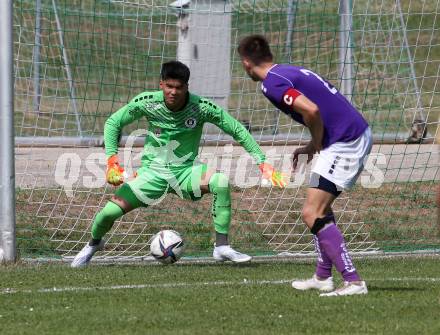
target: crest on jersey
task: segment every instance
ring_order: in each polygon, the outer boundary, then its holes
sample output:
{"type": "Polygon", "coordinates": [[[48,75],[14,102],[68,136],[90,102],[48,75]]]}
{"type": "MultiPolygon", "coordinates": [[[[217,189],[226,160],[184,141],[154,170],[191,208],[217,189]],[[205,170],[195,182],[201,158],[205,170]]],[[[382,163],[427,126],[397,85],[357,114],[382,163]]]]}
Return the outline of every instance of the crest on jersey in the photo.
{"type": "Polygon", "coordinates": [[[194,128],[196,126],[197,122],[195,118],[192,117],[188,118],[185,122],[185,126],[188,128],[194,128]]]}
{"type": "Polygon", "coordinates": [[[161,128],[158,127],[154,129],[154,134],[156,137],[160,137],[161,133],[161,128]]]}

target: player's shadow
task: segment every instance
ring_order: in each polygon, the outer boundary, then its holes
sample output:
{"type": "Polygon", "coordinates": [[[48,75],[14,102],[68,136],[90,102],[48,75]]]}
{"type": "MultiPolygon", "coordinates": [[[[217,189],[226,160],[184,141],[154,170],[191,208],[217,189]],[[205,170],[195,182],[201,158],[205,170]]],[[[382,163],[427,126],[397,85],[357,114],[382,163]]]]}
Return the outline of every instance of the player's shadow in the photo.
{"type": "Polygon", "coordinates": [[[181,266],[186,266],[194,268],[197,267],[201,268],[212,267],[238,267],[243,268],[241,267],[250,268],[257,268],[262,265],[261,264],[249,262],[242,263],[222,262],[212,262],[208,263],[183,263],[178,265],[181,266]]]}
{"type": "MultiPolygon", "coordinates": [[[[221,262],[179,262],[172,264],[162,264],[158,262],[138,263],[120,263],[122,264],[108,262],[110,263],[94,264],[92,265],[95,266],[115,267],[122,268],[134,268],[142,266],[163,267],[188,267],[195,268],[218,267],[222,267],[257,268],[265,265],[263,263],[255,263],[251,262],[243,263],[221,262]]],[[[67,263],[66,266],[70,266],[67,263]]]]}
{"type": "Polygon", "coordinates": [[[208,262],[204,263],[181,263],[173,264],[172,266],[186,267],[197,268],[217,267],[234,268],[251,268],[256,269],[264,267],[268,265],[264,263],[250,262],[241,263],[225,262],[208,262]]]}
{"type": "Polygon", "coordinates": [[[426,289],[422,287],[412,287],[414,286],[409,287],[405,287],[385,286],[380,286],[372,285],[367,283],[369,292],[383,291],[384,292],[409,292],[426,291],[426,289]]]}

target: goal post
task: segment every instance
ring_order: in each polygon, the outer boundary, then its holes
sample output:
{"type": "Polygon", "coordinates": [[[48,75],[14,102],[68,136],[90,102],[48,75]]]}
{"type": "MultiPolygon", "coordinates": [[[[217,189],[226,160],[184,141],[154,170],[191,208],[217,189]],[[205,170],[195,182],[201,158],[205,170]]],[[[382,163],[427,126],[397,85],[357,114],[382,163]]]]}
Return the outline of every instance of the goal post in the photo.
{"type": "MultiPolygon", "coordinates": [[[[106,159],[103,148],[103,127],[108,116],[141,92],[158,89],[160,66],[165,61],[187,58],[192,71],[190,89],[215,100],[247,127],[277,168],[290,172],[290,156],[295,148],[309,140],[309,134],[303,127],[275,109],[261,94],[259,84],[247,78],[235,48],[242,37],[254,33],[265,34],[278,62],[304,66],[326,78],[347,96],[369,122],[375,139],[374,156],[352,192],[344,192],[335,202],[335,215],[351,250],[361,253],[399,251],[414,252],[439,250],[440,241],[435,224],[435,195],[439,181],[439,146],[432,141],[438,134],[440,103],[438,89],[440,53],[437,39],[440,14],[440,1],[382,0],[231,0],[152,1],[146,0],[15,0],[13,6],[13,57],[15,78],[8,81],[14,89],[14,105],[4,109],[3,92],[8,86],[2,71],[1,149],[2,247],[16,235],[18,253],[21,257],[70,259],[89,238],[93,218],[115,191],[104,179],[106,159]],[[5,235],[5,227],[13,224],[13,204],[16,212],[16,234],[5,235]],[[13,155],[14,143],[12,127],[15,131],[15,160],[13,155]],[[16,202],[11,199],[15,186],[16,202]]],[[[304,203],[310,166],[293,175],[288,188],[281,190],[261,185],[258,169],[238,145],[215,127],[205,127],[199,156],[212,168],[227,174],[232,185],[233,211],[231,241],[239,249],[255,255],[309,255],[314,253],[312,236],[301,220],[301,208],[304,203]]],[[[207,195],[197,202],[185,201],[169,194],[159,205],[131,212],[116,222],[109,234],[106,250],[100,254],[103,260],[130,260],[147,256],[150,238],[160,229],[176,229],[187,239],[187,255],[197,257],[209,255],[212,249],[213,229],[211,214],[211,197],[207,195]]],[[[132,133],[147,126],[143,121],[125,127],[121,141],[120,157],[126,167],[138,168],[143,141],[142,132],[132,133]]],[[[0,69],[7,71],[3,61],[0,69]]]]}
{"type": "Polygon", "coordinates": [[[12,0],[0,1],[0,44],[2,47],[0,49],[0,155],[1,159],[0,180],[0,262],[13,262],[16,258],[16,250],[15,211],[15,203],[14,138],[13,106],[14,102],[13,97],[13,43],[12,22],[13,18],[12,11],[12,0]]]}
{"type": "Polygon", "coordinates": [[[352,33],[353,35],[352,22],[353,18],[352,13],[352,0],[340,0],[339,5],[340,28],[339,37],[339,64],[340,86],[340,92],[351,102],[353,87],[353,57],[352,52],[353,48],[352,33]]]}

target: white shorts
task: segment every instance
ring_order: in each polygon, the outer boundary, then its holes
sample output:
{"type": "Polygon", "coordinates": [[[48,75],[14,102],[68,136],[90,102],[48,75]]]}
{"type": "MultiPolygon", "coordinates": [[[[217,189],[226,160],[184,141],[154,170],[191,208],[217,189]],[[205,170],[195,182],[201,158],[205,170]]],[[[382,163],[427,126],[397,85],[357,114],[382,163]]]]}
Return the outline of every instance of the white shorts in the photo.
{"type": "Polygon", "coordinates": [[[339,189],[349,189],[354,185],[364,166],[364,163],[371,151],[373,142],[372,138],[371,129],[368,127],[362,135],[354,141],[348,142],[337,142],[320,151],[318,158],[312,169],[312,174],[310,182],[312,187],[315,179],[313,173],[315,173],[334,183],[339,189]]]}

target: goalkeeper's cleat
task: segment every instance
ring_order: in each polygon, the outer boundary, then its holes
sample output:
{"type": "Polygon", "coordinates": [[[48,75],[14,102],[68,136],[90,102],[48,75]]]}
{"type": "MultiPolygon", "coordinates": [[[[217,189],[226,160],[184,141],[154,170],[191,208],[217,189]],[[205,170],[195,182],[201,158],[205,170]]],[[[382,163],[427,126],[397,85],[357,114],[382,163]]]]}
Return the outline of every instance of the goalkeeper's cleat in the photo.
{"type": "Polygon", "coordinates": [[[215,246],[213,253],[213,258],[217,261],[223,262],[224,261],[231,261],[235,263],[243,263],[251,261],[252,257],[248,255],[239,252],[233,249],[228,245],[224,245],[220,246],[215,246]]]}
{"type": "Polygon", "coordinates": [[[104,249],[105,244],[105,240],[100,240],[99,244],[91,246],[88,242],[83,248],[75,257],[71,264],[71,267],[76,268],[80,267],[84,267],[88,265],[91,259],[96,252],[104,249]]]}
{"type": "Polygon", "coordinates": [[[296,280],[292,282],[292,287],[298,290],[307,290],[314,289],[325,292],[333,291],[334,287],[333,278],[331,277],[321,280],[319,280],[315,273],[312,278],[305,280],[296,280]]]}
{"type": "Polygon", "coordinates": [[[361,281],[359,282],[344,282],[343,286],[333,291],[328,293],[324,293],[320,294],[321,297],[340,296],[354,295],[367,294],[368,290],[365,281],[361,281]]]}

